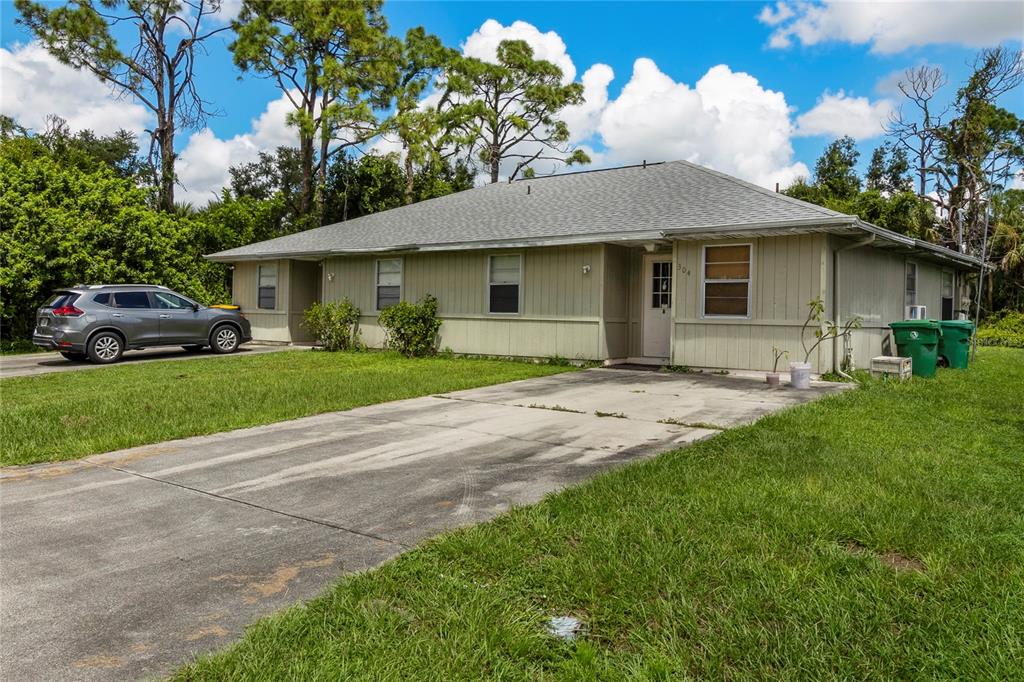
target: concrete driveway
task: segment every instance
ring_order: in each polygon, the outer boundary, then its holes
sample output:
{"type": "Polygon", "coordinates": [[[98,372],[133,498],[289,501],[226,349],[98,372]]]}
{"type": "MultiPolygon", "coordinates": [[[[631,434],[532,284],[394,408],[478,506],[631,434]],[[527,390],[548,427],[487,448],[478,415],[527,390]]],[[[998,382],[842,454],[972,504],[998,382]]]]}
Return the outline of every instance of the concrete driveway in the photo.
{"type": "Polygon", "coordinates": [[[387,404],[105,454],[70,463],[5,469],[0,472],[0,570],[0,666],[6,679],[123,679],[164,674],[197,654],[229,644],[256,618],[315,595],[343,573],[369,568],[444,530],[484,520],[611,468],[716,434],[712,426],[730,427],[836,389],[820,387],[806,392],[770,388],[751,379],[596,369],[387,404]]]}
{"type": "Polygon", "coordinates": [[[250,344],[241,345],[236,355],[220,356],[208,350],[197,353],[190,353],[179,347],[160,347],[126,352],[120,362],[113,365],[99,365],[86,361],[69,361],[56,352],[50,352],[0,356],[0,378],[37,375],[57,372],[74,371],[164,360],[176,360],[218,357],[235,357],[297,349],[293,346],[250,344]]]}

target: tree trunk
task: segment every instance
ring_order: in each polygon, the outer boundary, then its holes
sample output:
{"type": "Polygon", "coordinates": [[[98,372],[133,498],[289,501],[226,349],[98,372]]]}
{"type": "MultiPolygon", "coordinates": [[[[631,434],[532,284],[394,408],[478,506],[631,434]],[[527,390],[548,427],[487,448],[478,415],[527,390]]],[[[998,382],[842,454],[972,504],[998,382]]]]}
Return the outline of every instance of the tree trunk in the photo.
{"type": "Polygon", "coordinates": [[[159,136],[160,162],[159,208],[164,211],[169,212],[174,211],[175,169],[174,132],[173,125],[163,125],[159,136]]]}
{"type": "Polygon", "coordinates": [[[312,201],[314,179],[313,158],[313,148],[314,142],[312,138],[308,136],[300,134],[301,182],[301,189],[299,203],[299,215],[303,217],[307,216],[310,212],[312,201]]]}
{"type": "Polygon", "coordinates": [[[405,159],[405,205],[411,205],[414,201],[414,169],[411,156],[407,148],[405,159]]]}

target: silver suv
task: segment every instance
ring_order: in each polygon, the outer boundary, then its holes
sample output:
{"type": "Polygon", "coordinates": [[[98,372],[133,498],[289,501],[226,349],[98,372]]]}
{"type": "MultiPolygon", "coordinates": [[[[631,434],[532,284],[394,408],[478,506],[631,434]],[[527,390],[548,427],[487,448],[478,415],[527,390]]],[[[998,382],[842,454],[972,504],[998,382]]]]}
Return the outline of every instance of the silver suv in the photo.
{"type": "Polygon", "coordinates": [[[250,323],[237,307],[205,307],[165,287],[152,285],[78,285],[54,292],[52,300],[37,311],[37,323],[33,336],[34,345],[48,349],[55,349],[70,360],[88,360],[103,364],[117,362],[125,350],[162,346],[180,345],[189,351],[195,352],[209,346],[214,353],[234,353],[240,344],[251,340],[250,323]]]}

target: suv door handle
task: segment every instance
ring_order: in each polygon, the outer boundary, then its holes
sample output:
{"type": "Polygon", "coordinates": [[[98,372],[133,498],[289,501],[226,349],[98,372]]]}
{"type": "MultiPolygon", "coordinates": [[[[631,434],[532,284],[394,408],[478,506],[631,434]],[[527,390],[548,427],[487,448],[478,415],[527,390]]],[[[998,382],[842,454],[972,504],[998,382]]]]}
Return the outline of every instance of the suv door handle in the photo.
{"type": "Polygon", "coordinates": [[[112,313],[111,316],[115,318],[119,318],[123,317],[123,314],[119,313],[112,313]]]}
{"type": "Polygon", "coordinates": [[[159,317],[159,319],[170,319],[172,315],[168,314],[160,314],[159,317]]]}

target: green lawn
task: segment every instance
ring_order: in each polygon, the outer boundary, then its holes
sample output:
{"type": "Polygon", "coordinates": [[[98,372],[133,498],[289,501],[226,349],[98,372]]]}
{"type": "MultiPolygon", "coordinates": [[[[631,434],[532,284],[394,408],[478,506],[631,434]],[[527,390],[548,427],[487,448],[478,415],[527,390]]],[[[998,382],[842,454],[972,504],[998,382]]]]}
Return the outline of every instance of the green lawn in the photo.
{"type": "Polygon", "coordinates": [[[177,672],[178,679],[638,679],[1024,679],[1024,350],[983,349],[970,372],[942,371],[937,379],[898,384],[874,384],[766,418],[757,424],[607,475],[487,523],[440,537],[372,571],[344,578],[323,597],[255,623],[240,644],[177,672]],[[581,618],[589,628],[587,635],[569,644],[544,634],[545,619],[567,613],[581,618]]]}
{"type": "Polygon", "coordinates": [[[359,406],[557,373],[573,368],[505,361],[441,358],[409,359],[390,353],[333,353],[293,351],[249,356],[146,363],[0,380],[0,464],[7,465],[62,460],[176,438],[219,432],[359,406]]]}

